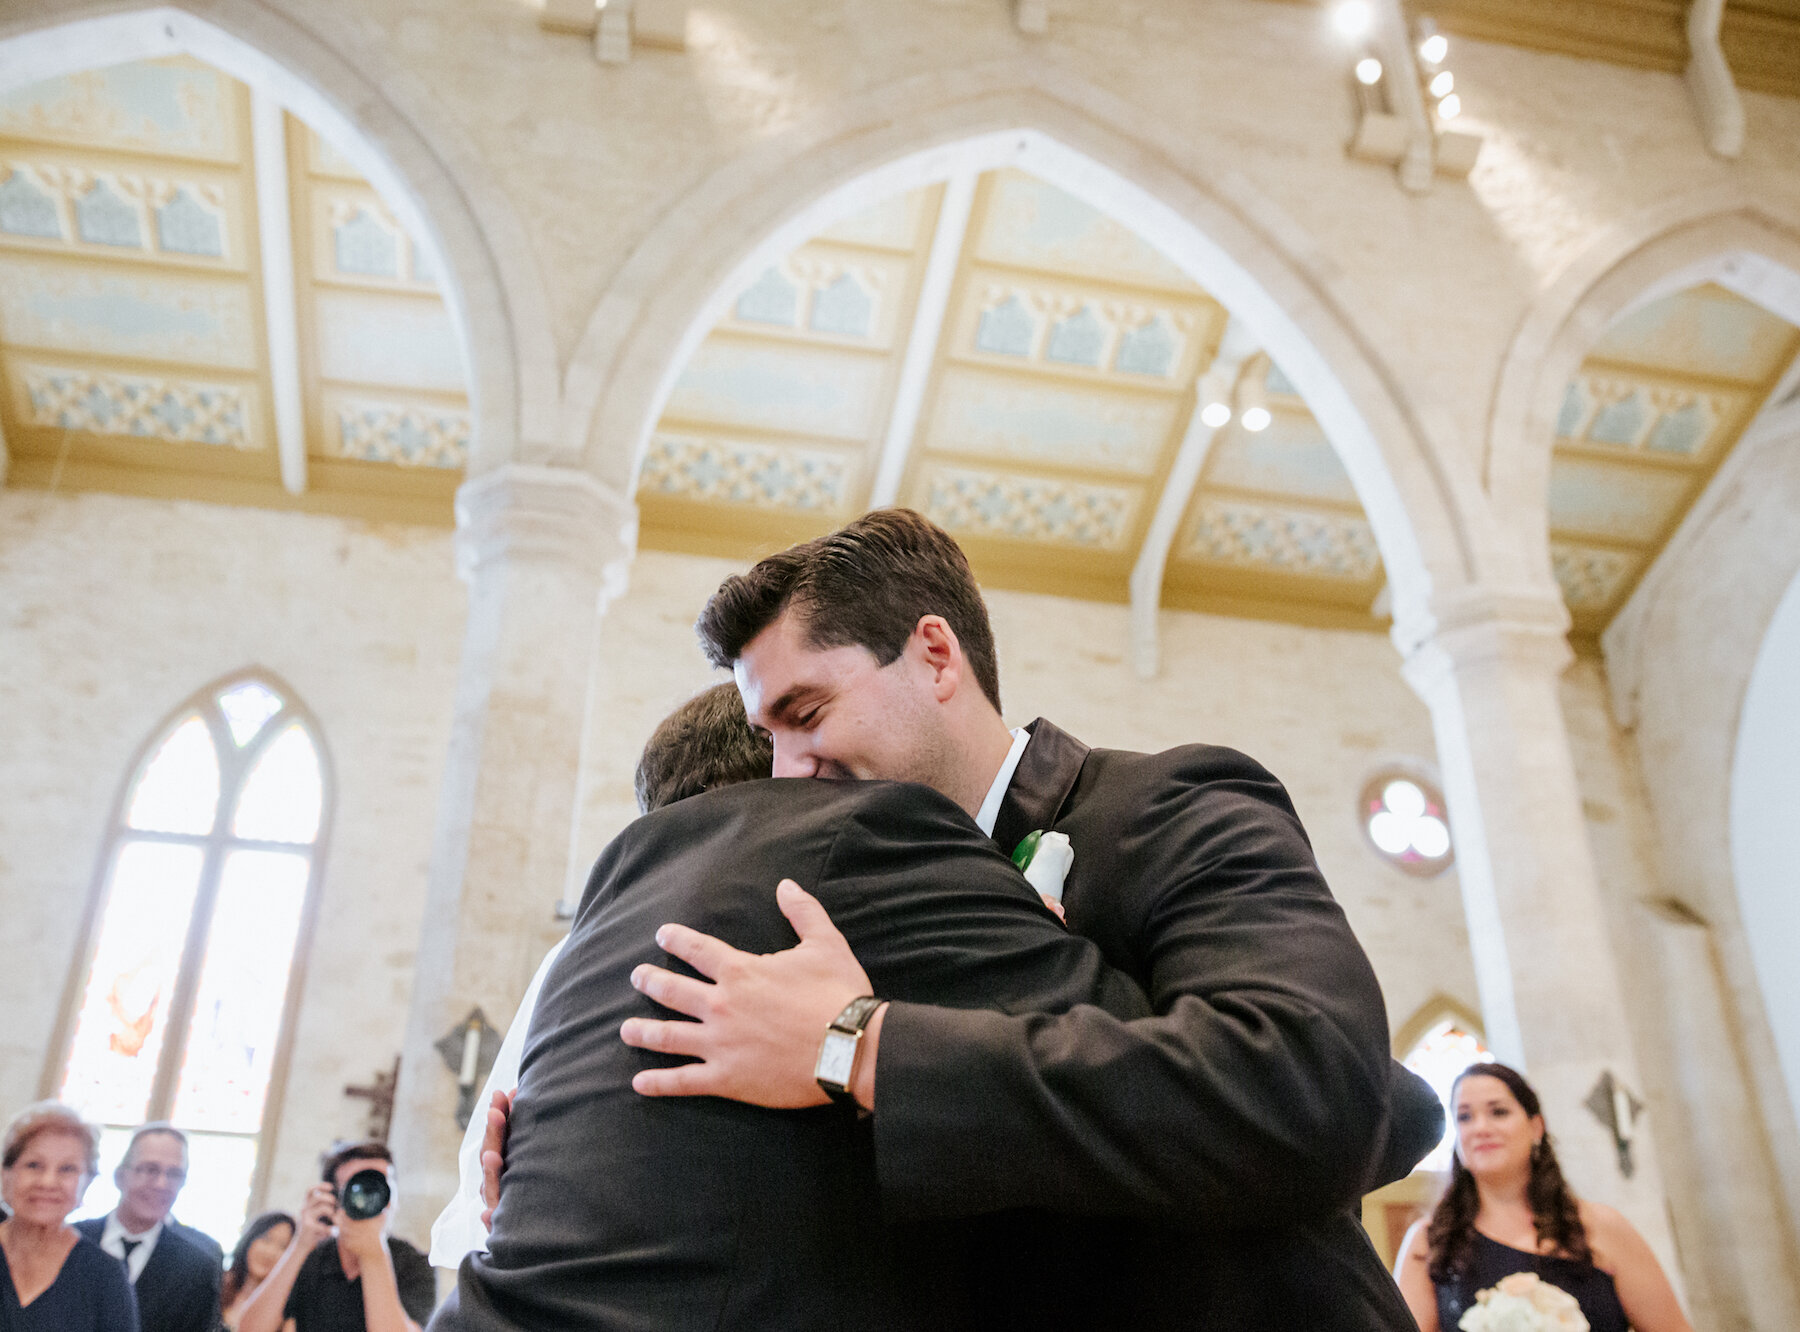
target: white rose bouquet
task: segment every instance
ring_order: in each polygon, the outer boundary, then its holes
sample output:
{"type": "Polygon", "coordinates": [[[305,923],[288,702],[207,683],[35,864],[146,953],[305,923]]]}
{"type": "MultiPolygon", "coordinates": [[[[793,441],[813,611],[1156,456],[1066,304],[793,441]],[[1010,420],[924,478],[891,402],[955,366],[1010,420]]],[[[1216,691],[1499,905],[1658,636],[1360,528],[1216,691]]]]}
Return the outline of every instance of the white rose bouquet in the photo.
{"type": "Polygon", "coordinates": [[[1589,1325],[1574,1297],[1557,1286],[1543,1282],[1536,1273],[1520,1272],[1505,1277],[1492,1288],[1478,1292],[1477,1303],[1463,1314],[1457,1325],[1461,1332],[1588,1332],[1589,1325]]]}

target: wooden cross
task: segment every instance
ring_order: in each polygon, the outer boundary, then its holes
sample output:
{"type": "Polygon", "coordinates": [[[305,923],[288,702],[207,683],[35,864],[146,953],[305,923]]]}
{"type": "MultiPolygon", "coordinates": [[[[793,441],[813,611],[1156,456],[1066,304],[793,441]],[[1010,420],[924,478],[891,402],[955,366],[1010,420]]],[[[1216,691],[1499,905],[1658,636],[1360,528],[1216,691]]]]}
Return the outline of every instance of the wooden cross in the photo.
{"type": "Polygon", "coordinates": [[[377,1071],[370,1086],[345,1085],[344,1096],[369,1100],[369,1137],[375,1141],[386,1142],[390,1131],[395,1103],[397,1082],[401,1061],[397,1055],[390,1071],[377,1071]]]}

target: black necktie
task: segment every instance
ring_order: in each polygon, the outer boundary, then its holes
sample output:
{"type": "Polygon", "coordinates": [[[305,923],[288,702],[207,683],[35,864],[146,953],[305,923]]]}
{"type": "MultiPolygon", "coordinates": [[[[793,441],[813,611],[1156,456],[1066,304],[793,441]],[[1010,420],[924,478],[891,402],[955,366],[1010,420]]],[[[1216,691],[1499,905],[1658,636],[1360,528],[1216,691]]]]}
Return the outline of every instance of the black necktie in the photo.
{"type": "Polygon", "coordinates": [[[144,1241],[128,1239],[121,1237],[122,1255],[121,1260],[127,1270],[128,1280],[130,1277],[130,1260],[134,1251],[144,1241]]]}

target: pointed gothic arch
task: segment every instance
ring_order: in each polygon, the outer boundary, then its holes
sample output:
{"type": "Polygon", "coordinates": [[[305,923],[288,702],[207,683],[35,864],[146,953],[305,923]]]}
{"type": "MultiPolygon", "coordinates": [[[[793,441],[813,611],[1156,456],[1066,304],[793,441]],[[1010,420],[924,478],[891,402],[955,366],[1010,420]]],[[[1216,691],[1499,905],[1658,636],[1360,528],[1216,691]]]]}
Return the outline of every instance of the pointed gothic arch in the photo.
{"type": "Polygon", "coordinates": [[[1019,165],[1132,228],[1218,297],[1280,361],[1337,448],[1373,526],[1390,581],[1398,642],[1429,633],[1434,597],[1479,579],[1489,537],[1483,501],[1441,458],[1399,384],[1348,313],[1351,303],[1278,213],[1240,180],[1201,181],[1174,168],[1155,142],[1158,126],[1121,123],[1116,108],[1061,75],[1053,92],[1029,63],[967,70],[952,86],[905,81],[829,107],[800,126],[745,152],[664,213],[664,223],[637,247],[598,304],[567,370],[560,442],[607,485],[629,494],[650,433],[682,367],[726,306],[773,262],[820,229],[903,190],[1002,165],[1019,165]]]}
{"type": "MultiPolygon", "coordinates": [[[[266,669],[248,668],[213,681],[166,714],[135,754],[115,797],[92,877],[82,935],[41,1082],[41,1094],[68,1102],[97,1124],[116,1151],[138,1122],[166,1119],[189,1134],[192,1159],[205,1162],[182,1214],[203,1229],[228,1230],[262,1199],[276,1135],[331,824],[334,783],[330,756],[317,720],[286,684],[266,669]]],[[[89,1211],[103,1210],[110,1192],[104,1180],[85,1202],[89,1211]]]]}
{"type": "MultiPolygon", "coordinates": [[[[512,460],[523,441],[549,439],[554,431],[558,371],[545,290],[522,227],[472,148],[457,139],[447,117],[427,104],[404,108],[299,22],[253,0],[147,5],[132,8],[22,0],[0,18],[0,93],[54,77],[116,63],[186,54],[212,65],[269,97],[329,139],[378,190],[412,235],[429,247],[464,354],[475,423],[468,472],[477,475],[512,460]]],[[[405,95],[416,104],[428,99],[425,89],[409,84],[405,95]]]]}

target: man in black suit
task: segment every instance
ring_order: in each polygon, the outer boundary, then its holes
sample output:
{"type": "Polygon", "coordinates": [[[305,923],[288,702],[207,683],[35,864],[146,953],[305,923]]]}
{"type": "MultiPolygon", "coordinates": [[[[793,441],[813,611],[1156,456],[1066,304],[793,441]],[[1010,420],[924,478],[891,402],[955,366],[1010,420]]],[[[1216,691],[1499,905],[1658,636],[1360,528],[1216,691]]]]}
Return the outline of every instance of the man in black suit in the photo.
{"type": "MultiPolygon", "coordinates": [[[[883,1201],[893,1214],[958,1217],[1009,1209],[1013,1259],[987,1269],[1019,1284],[1008,1309],[1032,1308],[1040,1326],[1194,1327],[1361,1332],[1414,1325],[1352,1213],[1359,1195],[1407,1172],[1442,1133],[1442,1111],[1431,1091],[1391,1060],[1382,996],[1279,782],[1245,755],[1203,745],[1148,755],[1089,749],[1044,721],[1010,734],[1001,717],[993,639],[979,592],[955,541],[917,514],[889,509],[766,560],[720,587],[698,625],[713,662],[733,668],[752,722],[773,738],[776,775],[905,778],[933,786],[974,816],[1005,850],[1034,829],[1066,832],[1076,856],[1065,899],[1069,926],[1145,988],[1155,1015],[1129,1022],[1083,1007],[1058,1015],[1019,1015],[894,1000],[875,1011],[855,1097],[871,1116],[883,1201]]],[[[663,931],[664,948],[715,983],[650,969],[644,991],[697,1022],[632,1019],[621,1033],[629,1044],[700,1060],[639,1076],[646,1095],[717,1095],[764,1105],[807,1105],[822,1032],[850,996],[884,993],[841,940],[821,930],[784,953],[756,957],[679,925],[663,931]]]]}
{"type": "Polygon", "coordinates": [[[182,1225],[169,1215],[187,1176],[188,1156],[186,1135],[167,1123],[153,1122],[137,1127],[113,1176],[121,1199],[109,1215],[76,1223],[79,1231],[124,1264],[135,1293],[143,1332],[213,1332],[218,1323],[223,1260],[220,1245],[202,1232],[182,1225]]]}
{"type": "MultiPolygon", "coordinates": [[[[885,782],[747,781],[768,774],[769,750],[751,735],[734,688],[724,684],[698,697],[658,729],[640,766],[639,797],[652,810],[614,839],[595,866],[568,942],[547,976],[531,1021],[508,1140],[505,1191],[486,1253],[464,1259],[455,1294],[433,1320],[432,1332],[496,1332],[500,1329],[944,1329],[976,1325],[978,1282],[946,1278],[939,1229],[899,1230],[885,1224],[868,1125],[848,1103],[789,1112],[712,1099],[648,1100],[631,1090],[635,1076],[680,1062],[620,1043],[620,1022],[663,1013],[632,986],[663,920],[680,917],[756,953],[792,947],[802,894],[780,880],[784,871],[804,879],[855,948],[880,993],[954,1009],[975,1005],[999,1013],[1059,1013],[1084,1004],[1123,1020],[1150,1014],[1143,992],[1104,964],[1097,946],[1069,934],[1000,851],[953,802],[924,786],[885,782]]],[[[854,1055],[841,1068],[840,1083],[855,1079],[854,1055]]]]}

